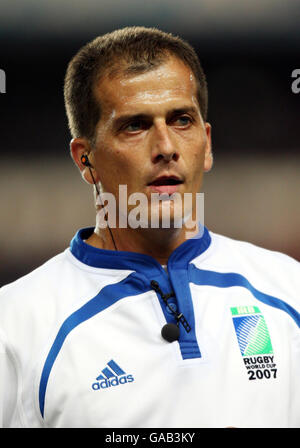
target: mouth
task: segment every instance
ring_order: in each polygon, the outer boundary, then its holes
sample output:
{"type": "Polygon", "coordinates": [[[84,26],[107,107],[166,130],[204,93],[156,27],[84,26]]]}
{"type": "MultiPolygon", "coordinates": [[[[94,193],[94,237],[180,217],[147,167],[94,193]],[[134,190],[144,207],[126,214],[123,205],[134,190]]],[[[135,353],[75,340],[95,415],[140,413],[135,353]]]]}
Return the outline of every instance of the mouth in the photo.
{"type": "Polygon", "coordinates": [[[183,182],[179,177],[175,176],[161,176],[146,185],[149,186],[151,191],[159,193],[163,193],[172,194],[178,190],[179,186],[179,185],[183,184],[183,182]]]}

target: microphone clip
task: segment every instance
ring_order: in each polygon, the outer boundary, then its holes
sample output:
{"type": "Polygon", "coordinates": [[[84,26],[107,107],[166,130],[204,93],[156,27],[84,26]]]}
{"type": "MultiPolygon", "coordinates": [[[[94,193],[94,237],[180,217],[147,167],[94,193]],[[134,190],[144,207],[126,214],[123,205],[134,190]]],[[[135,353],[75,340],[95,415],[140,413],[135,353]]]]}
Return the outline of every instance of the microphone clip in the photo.
{"type": "Polygon", "coordinates": [[[152,280],[150,284],[152,288],[153,289],[159,294],[167,307],[172,314],[175,318],[177,322],[177,326],[179,326],[179,322],[181,323],[187,333],[191,332],[191,328],[183,313],[178,313],[169,305],[168,300],[171,297],[175,297],[175,295],[173,291],[167,294],[163,294],[163,293],[160,288],[158,282],[154,280],[152,280]]]}

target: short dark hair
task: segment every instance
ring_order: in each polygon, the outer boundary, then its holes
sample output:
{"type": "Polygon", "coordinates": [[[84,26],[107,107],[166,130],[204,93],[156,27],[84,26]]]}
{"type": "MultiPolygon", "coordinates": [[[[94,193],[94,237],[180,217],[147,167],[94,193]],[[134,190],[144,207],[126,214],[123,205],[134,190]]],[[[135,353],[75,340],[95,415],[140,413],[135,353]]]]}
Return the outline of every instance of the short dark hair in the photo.
{"type": "Polygon", "coordinates": [[[121,73],[134,74],[148,71],[160,65],[171,56],[176,56],[191,68],[196,78],[197,86],[197,98],[201,114],[205,122],[207,118],[207,106],[208,98],[206,78],[197,55],[191,45],[181,38],[154,28],[138,27],[126,27],[96,38],[82,47],[69,63],[66,73],[64,87],[65,106],[70,130],[72,137],[84,137],[92,141],[94,136],[96,126],[101,116],[101,104],[95,99],[94,90],[96,82],[104,75],[114,76],[121,73]]]}

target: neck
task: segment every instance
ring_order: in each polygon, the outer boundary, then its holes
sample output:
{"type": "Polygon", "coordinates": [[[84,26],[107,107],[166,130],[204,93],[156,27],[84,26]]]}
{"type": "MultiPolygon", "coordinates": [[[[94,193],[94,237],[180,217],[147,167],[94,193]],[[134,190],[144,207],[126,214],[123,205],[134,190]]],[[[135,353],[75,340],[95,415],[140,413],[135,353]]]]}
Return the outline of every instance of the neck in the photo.
{"type": "Polygon", "coordinates": [[[160,264],[166,264],[171,253],[189,237],[194,235],[198,229],[198,225],[194,232],[184,226],[182,228],[176,229],[167,229],[163,228],[159,229],[143,228],[136,229],[128,228],[113,228],[111,230],[115,244],[112,239],[110,232],[108,228],[102,229],[96,227],[93,234],[88,238],[87,243],[95,247],[110,250],[114,250],[116,245],[117,250],[142,253],[150,256],[157,260],[160,264]]]}

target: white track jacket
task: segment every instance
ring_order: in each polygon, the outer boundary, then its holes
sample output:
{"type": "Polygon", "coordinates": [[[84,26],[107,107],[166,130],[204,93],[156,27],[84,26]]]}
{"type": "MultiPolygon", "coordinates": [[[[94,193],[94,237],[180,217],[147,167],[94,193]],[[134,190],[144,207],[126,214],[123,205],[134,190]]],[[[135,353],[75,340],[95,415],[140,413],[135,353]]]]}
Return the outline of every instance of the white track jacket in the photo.
{"type": "Polygon", "coordinates": [[[149,256],[136,253],[97,249],[85,243],[93,228],[79,230],[72,241],[70,247],[32,272],[0,290],[0,426],[7,427],[181,428],[222,427],[300,427],[300,264],[288,256],[212,233],[205,228],[201,236],[186,241],[173,252],[168,260],[167,273],[158,262],[149,256]],[[167,323],[177,323],[174,313],[184,316],[187,327],[179,323],[180,339],[170,343],[161,337],[161,329],[167,323]],[[153,280],[159,287],[159,292],[153,288],[153,280]],[[168,296],[168,307],[162,298],[168,296]]]}

